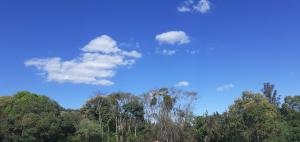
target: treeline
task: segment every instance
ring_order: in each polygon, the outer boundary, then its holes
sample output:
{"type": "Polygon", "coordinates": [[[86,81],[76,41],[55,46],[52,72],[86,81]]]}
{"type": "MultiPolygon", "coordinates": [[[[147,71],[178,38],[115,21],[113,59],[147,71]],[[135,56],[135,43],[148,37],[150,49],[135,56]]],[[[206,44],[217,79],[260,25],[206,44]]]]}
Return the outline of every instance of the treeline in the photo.
{"type": "Polygon", "coordinates": [[[73,110],[65,109],[56,102],[44,96],[24,91],[11,96],[6,96],[0,97],[0,141],[3,142],[104,142],[152,142],[156,141],[163,142],[300,142],[300,96],[289,96],[285,98],[282,105],[273,84],[265,83],[261,93],[243,92],[241,97],[230,106],[227,111],[221,114],[217,112],[211,115],[195,116],[192,111],[194,102],[198,96],[196,92],[192,92],[166,88],[152,90],[140,96],[136,96],[129,93],[119,92],[108,94],[98,94],[94,97],[90,99],[78,110],[73,110]]]}

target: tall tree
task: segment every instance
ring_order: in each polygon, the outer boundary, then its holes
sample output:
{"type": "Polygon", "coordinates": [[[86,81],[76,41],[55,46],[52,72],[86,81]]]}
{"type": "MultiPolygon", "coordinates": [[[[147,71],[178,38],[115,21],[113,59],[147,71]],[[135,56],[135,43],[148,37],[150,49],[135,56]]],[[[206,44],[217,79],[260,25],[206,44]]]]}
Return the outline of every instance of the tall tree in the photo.
{"type": "Polygon", "coordinates": [[[280,104],[280,96],[278,96],[277,91],[276,89],[275,91],[275,85],[267,82],[268,83],[264,83],[264,86],[262,90],[263,94],[269,101],[269,103],[279,106],[280,104]]]}
{"type": "Polygon", "coordinates": [[[281,111],[282,115],[284,119],[287,123],[289,127],[288,129],[288,133],[287,140],[290,142],[296,142],[300,141],[300,96],[288,96],[284,99],[284,103],[282,104],[281,111]]]}
{"type": "Polygon", "coordinates": [[[155,89],[144,95],[144,101],[146,112],[146,117],[149,122],[153,125],[152,130],[152,135],[157,137],[155,138],[162,142],[178,142],[193,141],[194,136],[193,133],[189,133],[190,135],[184,132],[185,128],[190,127],[193,123],[193,118],[191,118],[192,113],[191,112],[192,105],[195,100],[198,93],[179,90],[172,88],[173,89],[163,88],[155,89]]]}
{"type": "Polygon", "coordinates": [[[269,103],[269,100],[265,99],[261,94],[257,94],[250,92],[244,92],[242,98],[235,101],[234,105],[231,106],[229,110],[229,117],[233,123],[232,119],[233,120],[239,120],[239,126],[231,128],[231,126],[229,130],[236,128],[241,129],[240,133],[234,135],[240,135],[244,140],[249,141],[257,141],[255,142],[282,140],[286,130],[286,126],[284,122],[282,122],[280,114],[277,108],[269,103]]]}

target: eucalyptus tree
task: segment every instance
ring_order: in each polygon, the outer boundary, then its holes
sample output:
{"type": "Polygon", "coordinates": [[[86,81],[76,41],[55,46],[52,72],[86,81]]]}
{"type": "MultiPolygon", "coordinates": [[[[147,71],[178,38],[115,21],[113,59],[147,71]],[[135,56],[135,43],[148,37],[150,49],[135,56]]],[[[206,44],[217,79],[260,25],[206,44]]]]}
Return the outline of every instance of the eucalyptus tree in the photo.
{"type": "MultiPolygon", "coordinates": [[[[191,111],[193,103],[197,97],[197,93],[194,92],[184,91],[172,88],[171,89],[165,88],[159,88],[161,89],[156,89],[149,92],[144,95],[145,117],[147,121],[154,125],[152,129],[152,133],[154,133],[150,135],[156,136],[156,138],[163,142],[174,142],[181,141],[179,142],[190,141],[194,138],[194,134],[193,136],[185,137],[186,133],[184,131],[185,127],[189,127],[189,126],[193,125],[193,121],[194,119],[191,111]]],[[[188,134],[193,134],[192,132],[188,134]]]]}
{"type": "Polygon", "coordinates": [[[264,83],[264,88],[263,86],[262,92],[265,98],[266,97],[268,99],[269,103],[274,104],[274,105],[279,106],[280,104],[280,96],[278,96],[277,91],[275,88],[275,85],[267,82],[268,83],[264,83]]]}
{"type": "Polygon", "coordinates": [[[108,141],[106,142],[115,141],[119,142],[130,141],[135,141],[138,137],[138,129],[141,129],[143,124],[144,118],[144,112],[143,105],[140,98],[129,93],[119,92],[115,92],[117,93],[113,93],[106,95],[101,95],[99,94],[87,101],[85,105],[81,108],[81,112],[83,113],[85,117],[91,120],[95,120],[99,125],[101,136],[103,137],[103,141],[108,141]],[[115,134],[114,138],[112,138],[112,134],[115,134]]]}

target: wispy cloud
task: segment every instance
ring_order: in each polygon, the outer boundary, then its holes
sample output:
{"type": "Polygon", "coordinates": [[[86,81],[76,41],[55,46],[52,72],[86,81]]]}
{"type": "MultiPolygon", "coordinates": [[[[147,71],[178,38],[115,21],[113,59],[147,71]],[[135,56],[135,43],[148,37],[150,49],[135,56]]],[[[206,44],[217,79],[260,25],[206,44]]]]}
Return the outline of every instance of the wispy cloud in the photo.
{"type": "Polygon", "coordinates": [[[171,56],[175,54],[176,54],[177,51],[175,50],[168,50],[164,49],[163,51],[162,49],[162,54],[165,55],[171,56]]]}
{"type": "Polygon", "coordinates": [[[229,91],[230,90],[234,88],[235,86],[235,85],[231,83],[229,84],[222,85],[216,88],[218,89],[215,89],[219,92],[229,91]]]}
{"type": "Polygon", "coordinates": [[[198,54],[201,52],[198,50],[186,50],[186,53],[193,55],[198,54]]]}
{"type": "Polygon", "coordinates": [[[211,2],[208,0],[199,0],[198,2],[194,2],[194,0],[187,0],[185,1],[176,9],[180,12],[198,12],[202,14],[204,14],[210,11],[211,7],[211,2]]]}
{"type": "Polygon", "coordinates": [[[176,9],[180,12],[191,12],[192,11],[191,8],[190,8],[187,6],[184,5],[179,7],[176,9]]]}
{"type": "Polygon", "coordinates": [[[88,84],[109,86],[115,84],[109,79],[115,76],[117,68],[123,66],[128,66],[134,64],[137,58],[141,58],[142,54],[136,51],[125,51],[121,49],[117,46],[117,42],[108,35],[102,35],[89,42],[86,46],[81,49],[82,52],[80,56],[68,61],[63,61],[60,57],[48,58],[40,59],[42,58],[36,58],[25,61],[25,66],[31,66],[35,67],[46,77],[48,81],[52,81],[62,83],[66,82],[88,84]]]}
{"type": "Polygon", "coordinates": [[[164,49],[156,48],[156,49],[155,53],[167,56],[172,56],[176,54],[177,52],[177,50],[172,50],[164,49]]]}
{"type": "Polygon", "coordinates": [[[123,48],[121,47],[128,48],[134,48],[139,49],[140,47],[140,43],[138,42],[132,42],[134,43],[130,42],[123,42],[119,44],[119,47],[123,48]]]}
{"type": "Polygon", "coordinates": [[[186,87],[190,85],[189,82],[185,81],[181,81],[177,83],[173,86],[178,87],[186,87]]]}
{"type": "Polygon", "coordinates": [[[183,31],[170,31],[156,35],[155,39],[161,44],[167,44],[176,45],[180,45],[190,43],[189,36],[183,31]]]}

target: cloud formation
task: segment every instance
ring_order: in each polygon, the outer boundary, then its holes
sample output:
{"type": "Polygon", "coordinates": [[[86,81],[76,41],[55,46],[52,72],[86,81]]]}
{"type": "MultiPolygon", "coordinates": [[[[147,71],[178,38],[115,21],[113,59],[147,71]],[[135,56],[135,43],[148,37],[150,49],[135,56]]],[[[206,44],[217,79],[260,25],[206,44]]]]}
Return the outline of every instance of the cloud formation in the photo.
{"type": "Polygon", "coordinates": [[[37,68],[48,81],[52,81],[62,83],[68,82],[73,83],[87,84],[108,86],[115,84],[109,79],[115,76],[117,68],[123,66],[127,66],[131,65],[135,63],[136,59],[141,58],[142,54],[136,51],[125,51],[119,48],[116,41],[107,35],[103,35],[98,37],[91,41],[85,46],[81,50],[82,52],[80,56],[68,61],[64,61],[59,57],[40,59],[42,58],[36,58],[25,61],[25,66],[32,66],[37,68]]]}
{"type": "Polygon", "coordinates": [[[211,2],[208,0],[199,0],[198,2],[194,2],[194,0],[187,0],[183,2],[181,6],[177,7],[177,10],[180,12],[198,12],[202,14],[204,14],[210,11],[211,7],[211,2]]]}
{"type": "Polygon", "coordinates": [[[219,92],[229,91],[230,90],[234,88],[235,87],[234,84],[230,83],[232,84],[228,84],[222,85],[216,88],[218,89],[215,89],[219,92]]]}
{"type": "Polygon", "coordinates": [[[183,31],[171,31],[167,32],[156,35],[156,40],[161,44],[179,45],[190,43],[190,41],[188,35],[183,31]]]}
{"type": "Polygon", "coordinates": [[[185,81],[182,81],[177,83],[176,82],[175,87],[185,87],[189,86],[189,82],[185,81]]]}

